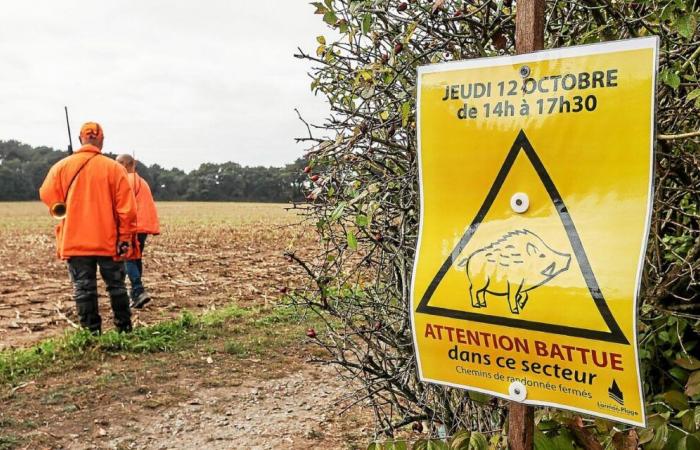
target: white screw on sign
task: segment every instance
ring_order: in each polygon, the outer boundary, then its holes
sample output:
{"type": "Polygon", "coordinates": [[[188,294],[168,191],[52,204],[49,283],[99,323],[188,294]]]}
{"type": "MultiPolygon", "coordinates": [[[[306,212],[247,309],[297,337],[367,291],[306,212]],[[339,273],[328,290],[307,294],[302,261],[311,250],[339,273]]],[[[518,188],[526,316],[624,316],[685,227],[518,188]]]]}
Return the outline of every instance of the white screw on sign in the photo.
{"type": "Polygon", "coordinates": [[[510,204],[514,212],[521,214],[527,211],[529,207],[529,197],[524,193],[520,192],[516,193],[511,197],[510,204]]]}
{"type": "Polygon", "coordinates": [[[517,381],[512,383],[509,387],[509,395],[513,401],[521,402],[525,400],[527,395],[527,390],[525,386],[520,382],[517,381]]]}

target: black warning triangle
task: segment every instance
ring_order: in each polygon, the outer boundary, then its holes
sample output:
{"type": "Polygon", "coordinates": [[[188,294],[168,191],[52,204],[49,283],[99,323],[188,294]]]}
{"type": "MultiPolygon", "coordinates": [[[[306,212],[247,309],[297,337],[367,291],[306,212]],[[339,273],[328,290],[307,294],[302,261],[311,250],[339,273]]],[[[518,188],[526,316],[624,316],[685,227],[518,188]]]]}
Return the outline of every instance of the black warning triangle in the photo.
{"type": "Polygon", "coordinates": [[[630,344],[612,314],[601,291],[594,275],[577,231],[567,208],[549,174],[522,129],[514,142],[484,202],[470,225],[454,249],[442,265],[425,292],[415,312],[511,327],[623,344],[630,344]],[[430,306],[429,301],[442,280],[457,258],[469,242],[491,207],[498,194],[520,151],[524,151],[551,198],[561,220],[589,291],[594,302],[610,332],[594,330],[491,315],[440,307],[430,306]]]}

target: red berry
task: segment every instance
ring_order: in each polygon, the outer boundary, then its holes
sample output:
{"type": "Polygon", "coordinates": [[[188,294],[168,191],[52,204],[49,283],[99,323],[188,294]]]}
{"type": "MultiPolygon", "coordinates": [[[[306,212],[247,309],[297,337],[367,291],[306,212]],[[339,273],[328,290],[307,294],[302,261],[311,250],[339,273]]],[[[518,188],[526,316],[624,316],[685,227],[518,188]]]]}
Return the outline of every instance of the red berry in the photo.
{"type": "Polygon", "coordinates": [[[462,16],[462,12],[461,10],[457,10],[454,15],[454,17],[460,17],[462,16]]]}
{"type": "Polygon", "coordinates": [[[316,182],[320,179],[319,175],[314,175],[310,177],[311,181],[316,182]]]}
{"type": "Polygon", "coordinates": [[[306,336],[313,339],[314,338],[316,338],[317,334],[314,328],[310,328],[306,330],[306,336]]]}
{"type": "Polygon", "coordinates": [[[394,51],[396,54],[400,53],[403,49],[403,44],[401,43],[396,43],[394,47],[394,51]]]}
{"type": "Polygon", "coordinates": [[[308,174],[309,173],[310,173],[312,169],[311,168],[310,166],[306,166],[305,168],[304,166],[303,172],[308,174]]]}
{"type": "Polygon", "coordinates": [[[397,10],[400,12],[405,11],[407,9],[408,5],[406,2],[401,2],[397,8],[397,10]]]}
{"type": "Polygon", "coordinates": [[[279,291],[280,293],[285,294],[288,290],[289,289],[285,286],[284,286],[279,289],[279,291]]]}

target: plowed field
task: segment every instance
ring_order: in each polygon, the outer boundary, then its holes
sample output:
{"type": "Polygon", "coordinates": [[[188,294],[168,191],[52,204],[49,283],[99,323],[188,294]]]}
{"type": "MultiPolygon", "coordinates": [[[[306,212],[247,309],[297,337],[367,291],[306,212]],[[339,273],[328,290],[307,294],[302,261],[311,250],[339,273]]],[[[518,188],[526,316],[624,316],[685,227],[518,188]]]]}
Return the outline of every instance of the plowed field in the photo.
{"type": "MultiPolygon", "coordinates": [[[[292,211],[286,211],[285,205],[242,203],[198,203],[162,202],[158,204],[163,234],[147,240],[144,259],[144,284],[154,300],[145,309],[135,313],[135,324],[149,324],[178,315],[184,309],[196,311],[235,302],[240,305],[265,304],[277,298],[282,287],[301,282],[299,269],[282,257],[285,249],[293,247],[299,251],[313,244],[297,224],[300,218],[292,211]]],[[[53,232],[55,223],[41,203],[0,203],[0,349],[30,344],[40,339],[60,333],[77,322],[71,295],[71,287],[65,263],[56,259],[53,232]]],[[[105,329],[110,329],[111,314],[104,286],[100,281],[100,303],[105,329]]]]}

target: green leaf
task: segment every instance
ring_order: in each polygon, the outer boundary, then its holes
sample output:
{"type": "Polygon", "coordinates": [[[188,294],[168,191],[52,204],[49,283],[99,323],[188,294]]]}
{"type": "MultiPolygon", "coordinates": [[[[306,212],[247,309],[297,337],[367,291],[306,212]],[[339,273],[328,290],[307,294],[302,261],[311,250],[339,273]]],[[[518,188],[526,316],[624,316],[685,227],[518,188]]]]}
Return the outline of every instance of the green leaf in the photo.
{"type": "Polygon", "coordinates": [[[411,109],[411,105],[409,101],[402,103],[401,107],[402,127],[406,127],[407,126],[410,115],[411,109]]]}
{"type": "Polygon", "coordinates": [[[326,45],[326,41],[325,37],[321,35],[322,36],[317,36],[316,40],[317,40],[318,43],[322,45],[326,45]]]}
{"type": "Polygon", "coordinates": [[[344,211],[346,204],[346,202],[343,202],[339,203],[331,214],[330,218],[330,221],[337,221],[342,215],[344,211]]]}
{"type": "Polygon", "coordinates": [[[369,445],[367,450],[407,450],[408,448],[406,441],[399,441],[389,440],[385,442],[374,442],[369,445]]]}
{"type": "Polygon", "coordinates": [[[361,26],[361,30],[363,34],[367,34],[370,32],[372,23],[372,18],[371,14],[368,13],[363,16],[361,26]]]}
{"type": "Polygon", "coordinates": [[[686,435],[679,443],[678,450],[700,450],[700,439],[694,435],[686,435]]]}
{"type": "Polygon", "coordinates": [[[694,410],[688,410],[686,414],[681,417],[681,423],[683,428],[686,432],[693,433],[697,431],[697,427],[695,423],[694,410]]]}
{"type": "Polygon", "coordinates": [[[412,450],[425,450],[427,449],[428,441],[424,439],[418,439],[414,444],[412,448],[412,450]]]}
{"type": "Polygon", "coordinates": [[[324,14],[329,10],[319,2],[313,2],[312,5],[316,7],[314,14],[318,14],[320,15],[324,14]]]}
{"type": "Polygon", "coordinates": [[[542,432],[536,429],[534,439],[534,450],[571,450],[575,449],[572,442],[572,437],[567,433],[557,435],[550,437],[546,435],[542,432]]]}
{"type": "Polygon", "coordinates": [[[354,233],[350,230],[348,230],[347,235],[347,237],[348,247],[353,250],[357,250],[358,244],[357,239],[354,233]]]}
{"type": "Polygon", "coordinates": [[[675,25],[676,29],[680,35],[688,39],[692,38],[695,33],[695,30],[697,26],[697,19],[695,15],[691,13],[683,15],[676,20],[675,25]]]}
{"type": "Polygon", "coordinates": [[[687,371],[680,367],[674,367],[669,370],[669,372],[672,377],[678,380],[682,383],[686,382],[688,378],[688,373],[687,371]]]}
{"type": "MultiPolygon", "coordinates": [[[[689,93],[686,98],[688,102],[700,98],[700,88],[697,88],[689,93]]],[[[695,367],[690,370],[695,370],[700,369],[700,361],[692,357],[690,357],[690,359],[695,361],[695,367]]],[[[678,365],[678,359],[676,362],[677,362],[678,365]]]]}
{"type": "Polygon", "coordinates": [[[358,226],[359,227],[366,227],[369,223],[368,217],[366,215],[360,214],[356,216],[356,223],[358,226]]]}
{"type": "Polygon", "coordinates": [[[449,446],[444,442],[441,440],[429,440],[426,447],[426,450],[449,450],[449,446]]]}
{"type": "Polygon", "coordinates": [[[367,69],[361,70],[360,70],[357,75],[366,81],[370,81],[372,80],[374,75],[373,74],[372,70],[367,69]]]}
{"type": "Polygon", "coordinates": [[[387,450],[408,450],[408,445],[406,441],[397,441],[393,443],[393,445],[387,450]]]}
{"type": "Polygon", "coordinates": [[[662,450],[668,441],[669,433],[668,427],[665,423],[655,430],[654,435],[652,439],[645,448],[645,450],[662,450]]]}
{"type": "Polygon", "coordinates": [[[538,430],[535,430],[534,441],[534,446],[535,450],[556,450],[556,448],[549,438],[545,434],[538,430]]]}
{"type": "Polygon", "coordinates": [[[450,441],[450,450],[469,450],[469,446],[471,434],[469,430],[461,430],[454,434],[450,441]]]}
{"type": "Polygon", "coordinates": [[[471,434],[469,442],[469,450],[488,450],[488,442],[486,438],[483,434],[476,432],[471,434]]]}
{"type": "Polygon", "coordinates": [[[538,423],[537,428],[541,431],[545,432],[557,430],[557,429],[561,428],[561,424],[557,421],[552,419],[548,420],[544,419],[546,420],[542,420],[538,423]]]}
{"type": "Polygon", "coordinates": [[[488,403],[493,398],[489,395],[478,392],[470,391],[468,393],[470,399],[476,402],[481,403],[488,403]]]}
{"type": "MultiPolygon", "coordinates": [[[[675,362],[676,365],[688,370],[694,371],[700,369],[700,360],[699,360],[692,356],[687,356],[689,357],[684,357],[676,359],[675,362]]],[[[694,97],[688,96],[688,100],[691,100],[696,97],[700,96],[700,89],[696,89],[696,90],[692,92],[698,92],[694,97]]]]}
{"type": "Polygon", "coordinates": [[[666,392],[662,394],[662,397],[666,403],[672,407],[676,410],[680,411],[688,409],[688,399],[685,394],[679,391],[672,390],[666,392]]]}
{"type": "Polygon", "coordinates": [[[323,20],[330,25],[335,25],[338,20],[337,16],[331,11],[329,11],[324,14],[323,20]]]}
{"type": "Polygon", "coordinates": [[[681,81],[679,75],[669,69],[664,69],[660,74],[660,80],[665,84],[671,87],[675,90],[680,86],[681,81]]]}
{"type": "Polygon", "coordinates": [[[416,29],[418,24],[417,22],[413,22],[407,26],[406,29],[404,36],[402,40],[404,44],[409,44],[410,40],[416,29]]]}
{"type": "Polygon", "coordinates": [[[644,429],[640,429],[638,433],[639,439],[639,444],[644,444],[649,442],[653,439],[654,435],[654,430],[651,428],[646,428],[644,429]]]}
{"type": "MultiPolygon", "coordinates": [[[[688,380],[685,388],[685,392],[689,397],[693,397],[700,394],[700,370],[692,372],[688,380]]],[[[686,401],[687,403],[687,398],[686,401]]]]}

